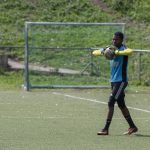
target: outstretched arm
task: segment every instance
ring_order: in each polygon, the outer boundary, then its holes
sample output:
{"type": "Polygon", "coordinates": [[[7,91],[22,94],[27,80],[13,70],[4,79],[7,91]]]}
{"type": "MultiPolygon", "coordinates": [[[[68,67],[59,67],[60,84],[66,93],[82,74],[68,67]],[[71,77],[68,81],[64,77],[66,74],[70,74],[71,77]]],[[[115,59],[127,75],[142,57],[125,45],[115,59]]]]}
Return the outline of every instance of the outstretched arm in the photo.
{"type": "MultiPolygon", "coordinates": [[[[115,55],[126,55],[127,56],[133,53],[133,50],[129,48],[126,49],[121,51],[117,50],[115,50],[115,55]]],[[[104,54],[104,52],[99,49],[97,50],[95,50],[91,53],[95,56],[103,56],[104,54]]]]}
{"type": "Polygon", "coordinates": [[[116,50],[115,49],[115,54],[118,55],[126,55],[127,56],[133,53],[133,50],[128,48],[122,51],[116,50]]]}

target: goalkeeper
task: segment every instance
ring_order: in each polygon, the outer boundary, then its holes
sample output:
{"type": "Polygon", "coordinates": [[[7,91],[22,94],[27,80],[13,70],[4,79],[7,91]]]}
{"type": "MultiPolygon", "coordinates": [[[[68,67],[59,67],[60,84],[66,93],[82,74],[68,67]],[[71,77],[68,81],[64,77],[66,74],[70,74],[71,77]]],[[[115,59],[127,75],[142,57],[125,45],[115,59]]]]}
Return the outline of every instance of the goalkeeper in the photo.
{"type": "MultiPolygon", "coordinates": [[[[138,129],[132,119],[129,111],[125,103],[125,99],[124,101],[125,95],[125,88],[127,87],[128,83],[127,71],[128,63],[128,55],[131,54],[132,50],[130,49],[126,49],[126,47],[123,43],[124,38],[124,34],[121,32],[117,32],[115,33],[114,33],[112,41],[113,46],[115,46],[117,50],[115,50],[115,51],[110,48],[111,49],[107,51],[109,52],[101,51],[99,50],[98,56],[99,55],[104,55],[107,59],[111,59],[110,63],[111,75],[110,79],[111,83],[111,88],[112,90],[109,98],[108,105],[108,112],[105,126],[104,127],[101,131],[96,134],[99,135],[108,135],[109,133],[109,129],[112,119],[114,111],[114,106],[117,101],[118,106],[120,109],[129,126],[128,130],[123,134],[129,135],[138,131],[138,129]]],[[[94,51],[93,54],[93,55],[97,54],[98,51],[94,51]]]]}

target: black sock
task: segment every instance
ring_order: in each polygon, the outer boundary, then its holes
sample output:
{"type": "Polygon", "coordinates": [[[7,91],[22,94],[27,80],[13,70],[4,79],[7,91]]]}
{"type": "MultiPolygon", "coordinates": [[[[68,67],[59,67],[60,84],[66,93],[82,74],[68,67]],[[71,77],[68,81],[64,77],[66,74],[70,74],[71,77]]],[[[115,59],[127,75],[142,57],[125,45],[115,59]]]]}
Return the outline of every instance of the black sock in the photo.
{"type": "Polygon", "coordinates": [[[111,123],[111,120],[109,119],[107,119],[106,122],[104,129],[104,130],[108,130],[111,123]]]}
{"type": "Polygon", "coordinates": [[[130,115],[128,116],[125,117],[125,118],[127,121],[130,127],[136,127],[130,115]]]}

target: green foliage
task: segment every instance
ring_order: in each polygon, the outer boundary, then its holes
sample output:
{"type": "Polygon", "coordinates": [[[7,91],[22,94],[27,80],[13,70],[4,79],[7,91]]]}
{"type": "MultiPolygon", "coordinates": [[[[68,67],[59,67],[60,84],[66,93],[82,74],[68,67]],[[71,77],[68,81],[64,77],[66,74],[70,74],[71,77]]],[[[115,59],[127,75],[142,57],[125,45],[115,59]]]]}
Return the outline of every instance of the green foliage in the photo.
{"type": "MultiPolygon", "coordinates": [[[[46,22],[44,21],[53,22],[118,22],[119,14],[122,17],[130,16],[129,20],[131,19],[135,19],[142,22],[149,22],[150,17],[148,12],[150,8],[150,1],[138,0],[104,0],[110,7],[118,12],[113,15],[104,11],[98,6],[94,5],[91,0],[81,0],[83,1],[75,0],[47,0],[24,0],[12,1],[2,0],[0,4],[0,22],[1,28],[0,32],[1,36],[1,45],[24,45],[24,25],[25,21],[32,21],[36,22],[41,21],[46,22]]],[[[133,27],[136,28],[136,26],[133,27]]]]}
{"type": "Polygon", "coordinates": [[[119,12],[124,16],[125,15],[129,16],[133,19],[136,19],[138,21],[145,22],[149,22],[150,20],[150,14],[146,12],[149,12],[150,8],[150,0],[144,1],[146,0],[102,0],[108,4],[108,6],[115,10],[119,12]]]}
{"type": "Polygon", "coordinates": [[[2,36],[1,41],[1,45],[23,45],[24,37],[24,25],[25,21],[32,21],[37,22],[41,21],[46,22],[104,22],[105,18],[109,18],[110,15],[104,12],[103,12],[89,0],[84,0],[80,1],[76,0],[75,1],[69,0],[58,0],[60,1],[52,0],[42,0],[44,1],[39,0],[33,1],[35,0],[25,0],[11,1],[7,1],[3,0],[0,4],[0,22],[1,28],[0,32],[2,36]]]}
{"type": "Polygon", "coordinates": [[[23,84],[23,77],[22,79],[23,74],[22,71],[17,71],[19,72],[13,71],[7,71],[9,72],[4,72],[0,74],[0,90],[1,88],[4,89],[11,89],[15,88],[20,89],[22,84],[23,84]]]}
{"type": "Polygon", "coordinates": [[[108,1],[110,2],[110,6],[114,9],[123,13],[127,13],[127,10],[128,12],[131,8],[132,9],[134,2],[134,0],[111,0],[113,1],[108,1]]]}

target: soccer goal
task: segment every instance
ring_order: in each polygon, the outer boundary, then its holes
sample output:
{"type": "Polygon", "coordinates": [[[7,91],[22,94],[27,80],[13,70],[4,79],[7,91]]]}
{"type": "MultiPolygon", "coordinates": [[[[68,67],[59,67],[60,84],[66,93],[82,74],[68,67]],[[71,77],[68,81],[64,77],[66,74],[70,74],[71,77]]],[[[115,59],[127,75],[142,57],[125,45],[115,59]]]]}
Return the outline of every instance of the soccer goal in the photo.
{"type": "Polygon", "coordinates": [[[25,25],[25,70],[24,74],[25,80],[24,87],[28,90],[35,88],[95,88],[108,87],[109,73],[109,68],[108,61],[104,61],[103,58],[96,58],[92,56],[92,51],[95,49],[99,49],[111,44],[112,34],[117,31],[125,32],[125,24],[123,23],[74,23],[65,22],[67,23],[59,22],[26,22],[25,25]]]}

